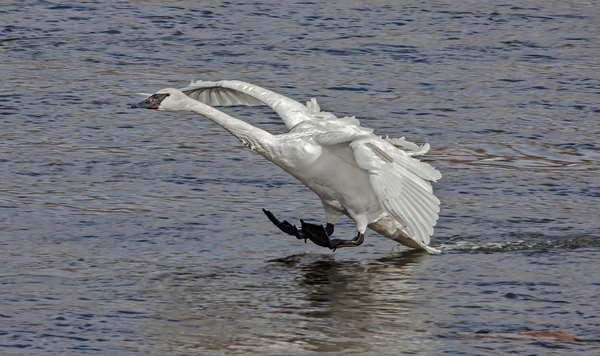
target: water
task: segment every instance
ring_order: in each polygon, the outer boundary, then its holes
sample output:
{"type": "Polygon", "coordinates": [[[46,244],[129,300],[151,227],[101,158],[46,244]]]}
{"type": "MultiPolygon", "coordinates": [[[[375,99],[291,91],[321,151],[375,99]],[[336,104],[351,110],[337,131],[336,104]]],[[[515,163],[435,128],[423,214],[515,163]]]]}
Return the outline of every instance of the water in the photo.
{"type": "MultiPolygon", "coordinates": [[[[573,0],[530,1],[520,6],[489,1],[375,1],[326,3],[285,1],[275,7],[270,2],[168,1],[7,1],[0,10],[0,222],[1,226],[0,353],[10,355],[86,354],[139,355],[475,354],[500,355],[598,354],[600,304],[598,218],[600,190],[599,93],[600,10],[596,4],[573,0]],[[433,149],[426,159],[445,175],[435,188],[443,206],[432,244],[444,251],[437,257],[409,251],[370,231],[363,247],[333,253],[282,234],[261,213],[263,207],[297,224],[300,218],[324,222],[319,201],[307,188],[248,150],[215,125],[196,115],[126,109],[141,98],[136,92],[152,92],[167,86],[183,87],[192,79],[216,80],[229,78],[253,82],[302,101],[317,97],[322,108],[340,115],[355,115],[378,133],[431,143],[433,149]],[[532,330],[577,334],[578,342],[526,336],[532,330]]],[[[267,108],[226,108],[228,113],[277,133],[285,130],[281,121],[267,108]]],[[[346,218],[335,229],[339,237],[354,235],[352,224],[346,218]]]]}

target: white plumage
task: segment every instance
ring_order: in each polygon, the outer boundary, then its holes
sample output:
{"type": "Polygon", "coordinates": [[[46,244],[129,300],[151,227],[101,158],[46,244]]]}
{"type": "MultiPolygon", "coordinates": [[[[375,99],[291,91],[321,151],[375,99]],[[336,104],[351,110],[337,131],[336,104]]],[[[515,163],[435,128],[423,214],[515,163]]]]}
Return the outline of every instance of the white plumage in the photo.
{"type": "Polygon", "coordinates": [[[428,246],[438,215],[440,202],[433,193],[431,182],[442,178],[438,170],[413,157],[427,153],[429,144],[419,146],[402,138],[381,137],[374,134],[372,129],[362,127],[355,117],[338,118],[331,113],[322,111],[314,98],[304,104],[271,91],[245,82],[228,80],[215,82],[197,81],[180,90],[169,88],[161,90],[143,102],[132,107],[152,108],[164,111],[193,111],[208,118],[226,129],[247,146],[279,166],[307,186],[320,197],[325,213],[327,223],[333,225],[341,215],[346,215],[355,221],[360,236],[368,227],[382,235],[408,246],[434,253],[440,251],[428,246]],[[211,107],[223,105],[268,105],[278,113],[290,131],[280,135],[274,135],[228,115],[211,107]]]}

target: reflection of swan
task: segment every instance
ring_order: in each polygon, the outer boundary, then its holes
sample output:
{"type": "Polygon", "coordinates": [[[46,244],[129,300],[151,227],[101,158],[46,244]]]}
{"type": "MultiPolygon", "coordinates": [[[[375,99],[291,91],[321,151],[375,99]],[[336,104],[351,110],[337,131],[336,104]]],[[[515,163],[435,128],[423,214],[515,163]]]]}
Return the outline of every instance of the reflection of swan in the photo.
{"type": "MultiPolygon", "coordinates": [[[[340,298],[360,300],[373,299],[373,295],[386,294],[396,294],[388,288],[392,288],[388,282],[393,281],[405,280],[413,266],[417,265],[427,259],[428,255],[414,250],[409,250],[397,253],[391,253],[382,258],[363,260],[339,260],[330,255],[304,254],[296,254],[282,258],[273,259],[268,262],[281,267],[288,268],[301,272],[302,278],[299,284],[314,291],[314,295],[309,297],[310,300],[340,303],[340,298]],[[386,284],[386,292],[378,291],[374,294],[371,289],[381,282],[386,284]],[[339,294],[343,288],[347,293],[350,289],[361,295],[345,295],[339,294]]],[[[399,286],[404,289],[409,289],[408,286],[399,286]]]]}
{"type": "MultiPolygon", "coordinates": [[[[350,348],[355,354],[396,354],[398,345],[408,349],[418,349],[422,354],[439,345],[431,344],[427,314],[431,297],[426,287],[415,278],[415,274],[419,275],[430,256],[414,250],[400,253],[389,253],[381,258],[370,258],[358,260],[336,258],[335,255],[299,254],[268,261],[268,274],[289,280],[290,275],[294,276],[292,290],[288,291],[289,298],[280,298],[278,312],[290,313],[285,320],[295,320],[294,328],[305,331],[309,337],[305,337],[306,348],[317,354],[338,352],[347,355],[350,348]],[[385,347],[396,348],[388,353],[385,347]]],[[[294,339],[303,332],[294,332],[294,339]]],[[[280,337],[285,340],[287,335],[283,333],[280,337]]],[[[274,314],[268,318],[277,318],[274,314]]]]}
{"type": "MultiPolygon", "coordinates": [[[[412,250],[399,253],[392,253],[383,258],[364,260],[337,260],[332,255],[297,254],[282,258],[275,259],[268,261],[278,268],[292,269],[300,273],[299,285],[308,292],[307,299],[314,307],[323,307],[327,305],[330,312],[339,312],[331,303],[335,303],[340,308],[346,308],[357,303],[378,304],[374,301],[384,298],[386,303],[406,300],[406,293],[412,294],[412,290],[417,287],[413,284],[405,284],[412,266],[417,265],[425,260],[429,255],[412,250]]],[[[278,271],[277,275],[286,275],[285,271],[278,271]]],[[[325,313],[323,309],[319,308],[319,313],[325,313]]],[[[407,302],[414,302],[411,297],[407,302]]],[[[354,313],[362,313],[357,309],[354,313]]]]}
{"type": "Polygon", "coordinates": [[[191,111],[204,116],[226,129],[244,144],[279,166],[307,186],[320,197],[326,215],[327,227],[303,222],[301,230],[286,221],[280,222],[269,211],[263,210],[272,222],[283,231],[300,239],[309,239],[318,245],[332,249],[357,246],[363,243],[365,230],[369,227],[384,236],[408,246],[434,253],[440,252],[428,246],[439,211],[439,201],[433,194],[430,182],[438,180],[442,176],[437,170],[413,157],[428,152],[429,144],[421,146],[401,139],[384,138],[374,135],[373,130],[362,127],[354,117],[338,118],[328,112],[322,112],[315,99],[304,104],[254,85],[238,81],[203,82],[198,81],[181,90],[169,88],[160,91],[132,107],[155,109],[163,111],[191,111]],[[290,131],[281,135],[274,135],[215,109],[208,105],[257,105],[267,104],[281,116],[290,131]],[[355,223],[359,234],[351,240],[330,239],[336,220],[343,215],[348,215],[355,223]]]}

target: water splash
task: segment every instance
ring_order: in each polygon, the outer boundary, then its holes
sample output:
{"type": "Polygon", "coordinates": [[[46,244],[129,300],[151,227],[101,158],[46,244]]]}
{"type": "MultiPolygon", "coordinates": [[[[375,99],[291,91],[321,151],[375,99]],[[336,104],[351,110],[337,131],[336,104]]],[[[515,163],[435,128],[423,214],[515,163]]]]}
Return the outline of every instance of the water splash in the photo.
{"type": "Polygon", "coordinates": [[[491,253],[521,251],[538,251],[565,250],[600,247],[600,239],[597,234],[591,234],[587,235],[582,235],[562,237],[540,236],[526,240],[522,239],[503,242],[493,242],[481,243],[462,240],[452,243],[442,244],[439,248],[444,252],[451,252],[449,251],[462,252],[491,253]]]}

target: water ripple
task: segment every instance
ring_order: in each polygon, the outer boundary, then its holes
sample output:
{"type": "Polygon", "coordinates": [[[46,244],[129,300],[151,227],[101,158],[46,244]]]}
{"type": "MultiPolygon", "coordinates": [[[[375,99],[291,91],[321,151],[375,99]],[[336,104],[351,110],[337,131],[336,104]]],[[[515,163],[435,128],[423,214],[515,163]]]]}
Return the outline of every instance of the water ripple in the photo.
{"type": "MultiPolygon", "coordinates": [[[[598,128],[599,8],[594,2],[536,1],[517,6],[488,2],[338,2],[284,1],[275,6],[263,2],[123,1],[69,3],[8,1],[2,3],[0,88],[0,263],[2,275],[0,353],[19,355],[47,354],[180,355],[441,354],[597,354],[598,329],[598,200],[600,196],[598,128]],[[369,231],[362,248],[329,252],[280,233],[262,214],[264,207],[297,224],[302,219],[322,223],[324,218],[317,196],[277,167],[244,149],[235,138],[209,121],[191,114],[128,110],[128,104],[139,100],[138,92],[152,92],[167,86],[182,87],[193,80],[242,79],[302,101],[316,97],[323,110],[354,116],[377,133],[431,144],[433,150],[422,159],[438,167],[444,178],[433,186],[443,205],[431,244],[445,251],[436,257],[408,250],[369,231]],[[570,339],[543,339],[540,335],[576,335],[570,339]]],[[[277,134],[286,131],[282,121],[268,108],[227,107],[226,112],[277,134]]],[[[354,236],[355,228],[347,218],[336,224],[336,236],[354,236]]]]}

